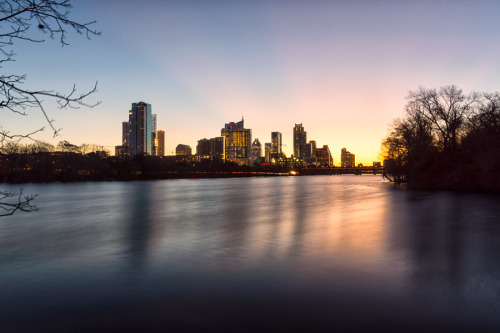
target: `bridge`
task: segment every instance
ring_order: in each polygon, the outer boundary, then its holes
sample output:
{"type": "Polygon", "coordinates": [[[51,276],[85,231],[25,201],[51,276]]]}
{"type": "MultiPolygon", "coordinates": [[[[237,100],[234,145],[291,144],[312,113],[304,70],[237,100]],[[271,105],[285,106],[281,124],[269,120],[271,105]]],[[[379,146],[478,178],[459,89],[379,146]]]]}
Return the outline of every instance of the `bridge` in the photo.
{"type": "Polygon", "coordinates": [[[377,175],[377,174],[381,175],[385,172],[383,167],[332,167],[322,168],[316,167],[318,168],[304,168],[298,170],[299,174],[304,175],[333,175],[352,174],[356,175],[369,174],[377,175]]]}

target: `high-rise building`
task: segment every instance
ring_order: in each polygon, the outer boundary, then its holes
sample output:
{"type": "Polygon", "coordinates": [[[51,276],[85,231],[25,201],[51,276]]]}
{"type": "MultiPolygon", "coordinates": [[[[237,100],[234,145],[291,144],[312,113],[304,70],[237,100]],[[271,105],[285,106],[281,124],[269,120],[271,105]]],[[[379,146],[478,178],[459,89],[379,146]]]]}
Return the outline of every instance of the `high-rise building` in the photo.
{"type": "Polygon", "coordinates": [[[196,149],[196,155],[201,156],[206,156],[206,157],[210,156],[210,139],[203,138],[205,139],[199,139],[196,149]]]}
{"type": "Polygon", "coordinates": [[[252,144],[252,156],[256,158],[260,158],[262,154],[262,145],[259,140],[260,139],[256,138],[255,139],[252,144]]]}
{"type": "Polygon", "coordinates": [[[251,146],[251,157],[253,162],[257,161],[261,156],[262,154],[262,145],[257,137],[253,142],[251,146]]]}
{"type": "Polygon", "coordinates": [[[156,142],[157,122],[157,114],[152,114],[151,123],[151,128],[152,134],[151,132],[152,148],[152,155],[156,156],[156,151],[157,147],[156,142]]]}
{"type": "Polygon", "coordinates": [[[127,121],[123,122],[122,123],[122,145],[121,152],[123,156],[130,156],[130,144],[131,146],[130,137],[130,123],[127,121]]]}
{"type": "Polygon", "coordinates": [[[270,143],[265,143],[265,161],[266,163],[270,163],[271,161],[271,156],[272,144],[270,143]]]}
{"type": "Polygon", "coordinates": [[[210,139],[210,154],[213,158],[218,159],[225,160],[225,137],[216,137],[210,139]]]}
{"type": "Polygon", "coordinates": [[[271,153],[276,154],[281,154],[282,152],[282,134],[279,132],[272,132],[271,135],[271,145],[272,143],[271,149],[271,153]]]}
{"type": "Polygon", "coordinates": [[[209,157],[213,159],[220,159],[224,160],[225,152],[225,137],[214,137],[216,138],[206,139],[206,138],[198,140],[198,143],[196,149],[196,155],[203,157],[209,157]]]}
{"type": "Polygon", "coordinates": [[[317,147],[316,146],[316,141],[312,140],[307,143],[299,145],[299,154],[300,158],[309,163],[314,162],[315,160],[317,147]]]}
{"type": "Polygon", "coordinates": [[[295,126],[293,129],[293,145],[294,157],[298,158],[302,158],[304,157],[300,155],[300,146],[307,143],[307,134],[302,125],[302,123],[298,124],[295,124],[295,126]]]}
{"type": "Polygon", "coordinates": [[[342,148],[341,151],[341,166],[344,167],[354,167],[355,165],[355,154],[353,154],[346,150],[346,148],[342,148]]]}
{"type": "Polygon", "coordinates": [[[312,145],[313,152],[316,150],[317,146],[317,144],[315,140],[310,140],[309,143],[310,144],[312,145]]]}
{"type": "Polygon", "coordinates": [[[152,155],[152,120],[151,105],[143,102],[132,103],[132,108],[129,113],[130,139],[131,155],[144,154],[152,155]]]}
{"type": "Polygon", "coordinates": [[[192,150],[190,146],[189,145],[179,144],[178,144],[176,148],[176,156],[191,156],[192,154],[192,150]]]}
{"type": "Polygon", "coordinates": [[[330,152],[328,145],[323,145],[323,147],[321,148],[316,148],[315,153],[317,161],[320,165],[329,167],[333,166],[333,159],[330,152]]]}
{"type": "Polygon", "coordinates": [[[126,149],[126,146],[120,145],[119,146],[115,146],[115,156],[121,158],[125,158],[129,156],[130,156],[130,153],[129,155],[126,149]]]}
{"type": "Polygon", "coordinates": [[[314,145],[310,142],[308,143],[307,143],[299,145],[299,154],[300,158],[305,160],[306,159],[311,158],[315,156],[315,152],[316,150],[315,145],[314,145]]]}
{"type": "Polygon", "coordinates": [[[234,122],[226,123],[224,128],[221,131],[221,136],[225,137],[225,155],[226,161],[231,161],[236,162],[242,164],[249,164],[251,160],[249,160],[251,152],[251,129],[244,129],[244,120],[242,119],[241,121],[236,123],[234,122]]]}
{"type": "Polygon", "coordinates": [[[164,156],[165,154],[165,132],[162,130],[158,130],[156,133],[156,142],[155,146],[157,147],[156,150],[156,156],[164,156]]]}

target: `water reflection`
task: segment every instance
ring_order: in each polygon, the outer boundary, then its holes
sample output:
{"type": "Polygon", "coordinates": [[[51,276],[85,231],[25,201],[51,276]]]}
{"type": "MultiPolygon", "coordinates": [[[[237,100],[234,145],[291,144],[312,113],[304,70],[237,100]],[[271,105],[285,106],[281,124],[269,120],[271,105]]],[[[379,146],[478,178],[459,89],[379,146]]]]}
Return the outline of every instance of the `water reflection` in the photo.
{"type": "Polygon", "coordinates": [[[129,196],[124,208],[128,209],[126,221],[126,235],[125,244],[127,248],[125,255],[127,259],[127,268],[133,272],[141,270],[147,263],[150,250],[152,217],[153,209],[152,204],[154,204],[152,199],[154,182],[139,182],[134,188],[133,195],[129,196]]]}
{"type": "MultiPolygon", "coordinates": [[[[421,328],[438,327],[449,329],[462,327],[488,329],[500,324],[496,317],[500,305],[500,212],[498,196],[492,195],[398,190],[381,181],[379,177],[333,176],[187,180],[146,182],[31,185],[26,191],[42,193],[38,204],[44,208],[35,215],[17,215],[0,222],[0,298],[10,307],[0,314],[0,322],[8,322],[14,332],[26,317],[34,323],[57,321],[64,311],[85,311],[87,318],[114,327],[116,318],[133,327],[136,319],[166,327],[172,323],[241,331],[245,327],[259,330],[270,325],[281,327],[286,324],[313,328],[320,324],[333,328],[339,323],[353,325],[404,325],[405,320],[419,321],[421,328]],[[66,291],[55,298],[58,290],[66,291]],[[42,311],[48,305],[52,312],[42,311]]],[[[69,316],[66,320],[67,328],[84,320],[69,316]]]]}
{"type": "Polygon", "coordinates": [[[460,314],[474,312],[479,316],[489,316],[494,312],[500,310],[499,294],[500,286],[500,270],[496,263],[500,259],[498,237],[498,209],[496,204],[498,197],[479,194],[463,194],[444,192],[437,193],[415,192],[408,195],[404,193],[402,202],[404,215],[400,220],[404,239],[401,244],[409,255],[409,266],[411,270],[409,286],[413,289],[414,297],[428,302],[431,307],[452,309],[460,314]]]}

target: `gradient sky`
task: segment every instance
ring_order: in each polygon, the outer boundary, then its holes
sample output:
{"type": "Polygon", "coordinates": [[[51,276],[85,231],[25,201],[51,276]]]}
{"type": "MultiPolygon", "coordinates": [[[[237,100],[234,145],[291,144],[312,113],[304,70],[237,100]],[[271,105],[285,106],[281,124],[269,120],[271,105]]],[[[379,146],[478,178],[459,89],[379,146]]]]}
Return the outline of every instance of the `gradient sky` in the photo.
{"type": "MultiPolygon", "coordinates": [[[[98,100],[102,103],[93,109],[58,110],[53,103],[47,103],[49,113],[62,132],[55,140],[48,129],[36,138],[55,143],[63,139],[75,144],[94,143],[103,145],[114,151],[114,146],[121,143],[121,122],[127,120],[131,103],[142,101],[152,104],[153,113],[158,114],[158,128],[166,132],[166,152],[171,155],[178,143],[189,144],[194,150],[198,139],[218,136],[225,123],[245,118],[245,125],[261,143],[270,142],[271,131],[282,131],[285,154],[292,154],[292,129],[295,123],[303,123],[309,140],[316,140],[318,145],[329,145],[336,165],[340,164],[340,149],[344,147],[356,155],[356,162],[371,165],[378,157],[381,142],[394,118],[402,116],[408,92],[422,86],[430,88],[454,84],[466,91],[498,91],[500,86],[500,3],[494,1],[239,1],[122,1],[74,0],[73,17],[82,21],[97,20],[96,27],[103,35],[89,40],[73,33],[69,37],[70,46],[62,47],[51,38],[43,45],[18,42],[15,46],[16,62],[2,66],[4,73],[28,73],[27,88],[69,91],[75,82],[82,92],[98,81],[98,92],[87,99],[90,104],[98,100]]],[[[47,124],[38,110],[29,110],[29,116],[24,117],[1,110],[2,127],[13,132],[27,132],[47,124]]]]}

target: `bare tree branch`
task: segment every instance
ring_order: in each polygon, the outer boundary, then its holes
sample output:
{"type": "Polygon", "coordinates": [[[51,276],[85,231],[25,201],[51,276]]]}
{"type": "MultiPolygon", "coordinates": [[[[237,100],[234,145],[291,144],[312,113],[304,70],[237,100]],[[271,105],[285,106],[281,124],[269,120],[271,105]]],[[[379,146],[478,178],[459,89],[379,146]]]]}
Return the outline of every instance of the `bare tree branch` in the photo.
{"type": "Polygon", "coordinates": [[[35,194],[23,195],[22,189],[19,193],[14,192],[10,191],[0,191],[0,217],[13,215],[17,211],[27,212],[31,212],[38,211],[38,207],[31,202],[39,195],[35,194]]]}
{"type": "MultiPolygon", "coordinates": [[[[57,39],[62,46],[68,45],[67,38],[68,32],[72,31],[85,36],[89,39],[101,33],[92,28],[95,21],[81,23],[70,18],[71,0],[0,0],[0,68],[4,68],[9,62],[14,61],[14,52],[10,49],[16,41],[22,40],[39,44],[46,41],[33,35],[33,31],[48,33],[51,39],[57,39]]],[[[60,130],[55,127],[44,104],[44,99],[52,100],[58,103],[60,108],[77,108],[81,106],[92,107],[100,103],[86,103],[86,98],[97,91],[97,82],[91,90],[78,94],[75,84],[68,94],[48,89],[32,90],[23,87],[27,78],[26,74],[5,74],[5,69],[0,76],[0,111],[4,109],[15,114],[26,116],[30,108],[41,111],[55,137],[60,130]]],[[[39,209],[31,202],[36,198],[37,194],[23,195],[21,190],[17,193],[9,191],[0,191],[0,216],[11,215],[18,211],[29,212],[39,209]]],[[[8,131],[3,129],[0,123],[0,162],[5,156],[5,151],[19,145],[21,140],[26,139],[35,140],[31,137],[45,128],[39,129],[26,134],[12,134],[8,131]]]]}

